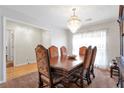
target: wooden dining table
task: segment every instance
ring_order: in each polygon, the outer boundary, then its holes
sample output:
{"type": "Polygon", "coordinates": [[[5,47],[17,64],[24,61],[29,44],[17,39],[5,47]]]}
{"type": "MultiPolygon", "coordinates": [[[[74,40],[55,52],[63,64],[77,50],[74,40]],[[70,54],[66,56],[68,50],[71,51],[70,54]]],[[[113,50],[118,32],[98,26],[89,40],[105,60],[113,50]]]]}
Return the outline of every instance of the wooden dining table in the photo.
{"type": "Polygon", "coordinates": [[[70,58],[69,56],[65,56],[63,57],[58,57],[50,58],[50,67],[54,70],[52,71],[56,71],[56,72],[65,76],[68,76],[73,73],[81,67],[82,67],[84,60],[84,56],[78,56],[74,58],[70,58]]]}

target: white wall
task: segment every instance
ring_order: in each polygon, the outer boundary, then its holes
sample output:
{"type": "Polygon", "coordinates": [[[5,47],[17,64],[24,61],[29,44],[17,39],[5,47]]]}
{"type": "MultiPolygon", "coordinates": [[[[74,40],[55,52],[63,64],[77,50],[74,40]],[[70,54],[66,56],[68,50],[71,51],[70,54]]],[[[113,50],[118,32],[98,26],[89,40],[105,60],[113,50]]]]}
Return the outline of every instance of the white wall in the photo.
{"type": "Polygon", "coordinates": [[[22,65],[30,63],[32,63],[36,62],[35,57],[36,56],[35,53],[35,49],[38,44],[42,44],[42,33],[41,31],[37,31],[36,29],[29,28],[25,30],[15,30],[15,35],[14,42],[15,46],[14,44],[15,50],[14,48],[15,54],[13,55],[15,55],[14,59],[15,57],[14,61],[15,65],[14,63],[15,66],[22,65]]]}
{"type": "Polygon", "coordinates": [[[59,56],[60,54],[60,47],[63,46],[67,47],[68,49],[67,40],[67,35],[66,31],[59,29],[53,29],[55,30],[51,30],[51,45],[53,45],[57,46],[59,51],[59,56]]]}
{"type": "Polygon", "coordinates": [[[68,29],[67,31],[67,41],[68,51],[69,55],[72,55],[72,50],[73,46],[72,41],[73,36],[72,31],[71,33],[68,29]]]}
{"type": "MultiPolygon", "coordinates": [[[[14,56],[15,54],[14,59],[14,66],[24,65],[25,64],[32,63],[36,62],[35,53],[35,49],[38,44],[40,44],[44,45],[43,43],[43,39],[46,39],[41,36],[43,36],[43,32],[47,32],[47,31],[39,29],[26,25],[22,24],[18,24],[11,22],[7,21],[6,24],[8,26],[6,26],[9,30],[11,30],[9,29],[14,30],[14,56]]],[[[49,43],[49,42],[50,41],[46,42],[49,43]]],[[[47,43],[46,45],[48,46],[47,43]]]]}
{"type": "Polygon", "coordinates": [[[76,33],[81,33],[89,31],[94,31],[107,29],[107,51],[108,55],[107,53],[108,62],[111,62],[112,58],[116,58],[115,57],[120,55],[120,45],[119,30],[119,26],[116,20],[114,21],[115,20],[111,21],[113,20],[103,23],[95,25],[85,26],[87,27],[82,27],[82,29],[79,29],[81,30],[76,33]]]}
{"type": "Polygon", "coordinates": [[[0,81],[3,81],[3,74],[4,72],[2,66],[3,68],[3,58],[2,60],[3,56],[2,58],[3,53],[2,52],[3,48],[2,46],[3,42],[2,37],[3,39],[2,34],[3,31],[1,26],[2,22],[1,20],[2,16],[5,16],[13,19],[22,21],[26,22],[30,24],[36,25],[42,28],[43,26],[43,29],[46,28],[48,29],[44,29],[50,31],[50,33],[46,33],[47,35],[48,36],[44,36],[46,40],[43,41],[44,44],[46,44],[47,49],[50,45],[49,43],[49,46],[46,42],[50,41],[50,40],[47,39],[51,39],[51,44],[52,45],[53,44],[57,44],[58,47],[59,45],[59,47],[63,45],[67,46],[66,43],[67,45],[66,38],[66,32],[63,32],[65,31],[59,29],[55,29],[48,25],[47,24],[47,23],[39,19],[40,20],[37,20],[21,13],[17,11],[9,10],[11,9],[1,8],[0,15],[0,81]]]}
{"type": "Polygon", "coordinates": [[[49,31],[43,31],[45,32],[41,32],[43,33],[41,37],[44,38],[42,40],[42,44],[47,48],[49,48],[51,44],[51,35],[49,31]]]}
{"type": "MultiPolygon", "coordinates": [[[[3,67],[3,57],[2,59],[3,55],[2,57],[3,53],[2,54],[3,50],[2,52],[3,49],[3,43],[2,45],[3,41],[3,37],[2,33],[3,35],[2,28],[2,17],[0,16],[0,78],[0,82],[3,82],[1,80],[3,80],[3,75],[2,71],[3,67]]],[[[0,8],[0,14],[1,16],[2,14],[2,12],[0,8]]]]}

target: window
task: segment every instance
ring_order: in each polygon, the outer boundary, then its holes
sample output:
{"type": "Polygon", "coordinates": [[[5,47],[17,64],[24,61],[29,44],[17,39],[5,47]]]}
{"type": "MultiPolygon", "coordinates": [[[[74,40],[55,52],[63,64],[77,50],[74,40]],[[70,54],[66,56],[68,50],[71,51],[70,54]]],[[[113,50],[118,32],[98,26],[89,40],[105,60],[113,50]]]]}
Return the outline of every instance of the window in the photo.
{"type": "Polygon", "coordinates": [[[89,47],[87,46],[91,45],[92,47],[97,46],[97,53],[96,57],[95,64],[96,67],[105,68],[109,65],[108,64],[106,56],[106,30],[102,30],[100,31],[95,31],[82,33],[73,35],[73,54],[77,54],[78,56],[79,52],[79,48],[83,46],[89,47]]]}

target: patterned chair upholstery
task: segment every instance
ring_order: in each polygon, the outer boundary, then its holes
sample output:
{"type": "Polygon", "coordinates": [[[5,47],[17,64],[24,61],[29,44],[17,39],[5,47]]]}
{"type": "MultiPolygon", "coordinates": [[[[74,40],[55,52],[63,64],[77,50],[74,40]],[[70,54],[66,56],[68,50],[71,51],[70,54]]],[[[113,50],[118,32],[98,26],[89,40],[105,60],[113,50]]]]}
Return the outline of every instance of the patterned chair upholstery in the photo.
{"type": "Polygon", "coordinates": [[[82,78],[81,83],[82,85],[80,86],[83,86],[83,80],[86,80],[89,86],[90,82],[91,84],[90,73],[90,69],[91,63],[92,53],[92,49],[90,45],[87,50],[86,54],[83,65],[82,72],[81,71],[82,78]]]}
{"type": "Polygon", "coordinates": [[[61,56],[67,56],[67,50],[65,46],[63,46],[60,48],[61,56]]]}
{"type": "Polygon", "coordinates": [[[92,55],[91,59],[92,57],[91,62],[90,71],[93,77],[94,78],[95,78],[94,69],[94,64],[96,56],[97,51],[97,47],[95,46],[93,49],[92,55]]]}
{"type": "Polygon", "coordinates": [[[56,84],[60,83],[63,78],[62,76],[61,76],[56,73],[51,72],[50,65],[49,57],[48,52],[48,50],[44,47],[42,45],[38,45],[35,49],[36,55],[37,64],[39,75],[39,87],[44,87],[44,83],[51,87],[54,87],[56,84]]]}
{"type": "Polygon", "coordinates": [[[79,48],[79,55],[85,56],[84,55],[86,54],[87,48],[88,47],[83,46],[79,48]]]}
{"type": "Polygon", "coordinates": [[[58,48],[56,46],[53,46],[49,47],[50,58],[58,57],[59,56],[58,52],[58,48]]]}
{"type": "Polygon", "coordinates": [[[92,54],[92,50],[91,46],[89,46],[86,51],[86,55],[85,53],[86,56],[85,56],[83,65],[80,69],[79,67],[79,71],[78,69],[73,75],[74,79],[73,83],[74,82],[77,86],[81,87],[85,87],[82,85],[84,84],[83,81],[86,80],[88,85],[91,83],[90,74],[90,70],[91,60],[92,54]],[[80,78],[80,84],[77,83],[79,82],[77,82],[80,78]]]}
{"type": "Polygon", "coordinates": [[[92,50],[91,46],[89,46],[87,52],[86,53],[86,57],[83,64],[83,69],[89,69],[89,68],[91,61],[92,54],[92,50]]]}

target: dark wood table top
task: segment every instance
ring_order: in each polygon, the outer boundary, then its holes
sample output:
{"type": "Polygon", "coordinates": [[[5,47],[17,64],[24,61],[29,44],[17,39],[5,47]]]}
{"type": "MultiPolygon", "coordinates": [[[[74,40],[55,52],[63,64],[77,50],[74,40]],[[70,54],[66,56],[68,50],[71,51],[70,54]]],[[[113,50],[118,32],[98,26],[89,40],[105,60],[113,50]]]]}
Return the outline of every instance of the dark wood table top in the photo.
{"type": "Polygon", "coordinates": [[[70,59],[67,57],[59,57],[51,58],[50,61],[50,66],[55,69],[61,69],[61,70],[69,72],[70,71],[83,64],[84,58],[84,56],[78,56],[74,59],[70,59]]]}

